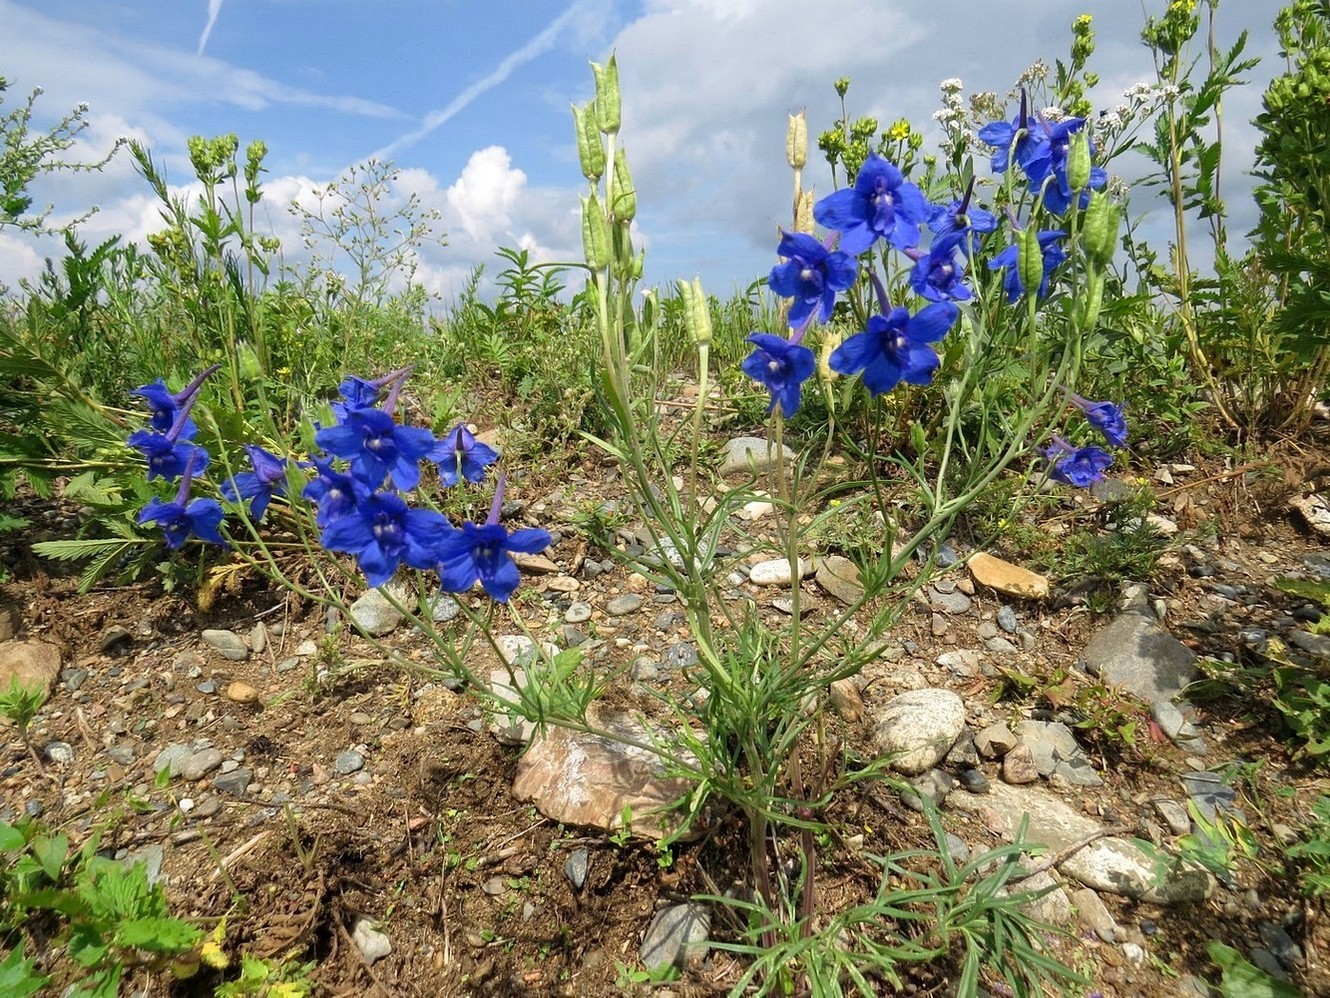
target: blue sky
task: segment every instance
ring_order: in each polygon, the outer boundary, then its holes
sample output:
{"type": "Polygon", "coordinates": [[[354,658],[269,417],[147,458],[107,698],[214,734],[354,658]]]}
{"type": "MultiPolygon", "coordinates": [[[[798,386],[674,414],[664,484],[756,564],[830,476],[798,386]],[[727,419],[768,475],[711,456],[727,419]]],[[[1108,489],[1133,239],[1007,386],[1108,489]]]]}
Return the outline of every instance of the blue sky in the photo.
{"type": "MultiPolygon", "coordinates": [[[[447,300],[477,263],[493,264],[498,245],[522,245],[542,260],[573,259],[580,253],[577,196],[584,188],[572,143],[569,103],[591,97],[588,61],[619,53],[625,106],[623,137],[639,191],[638,239],[647,246],[649,284],[700,275],[710,291],[725,295],[771,268],[778,227],[789,218],[789,174],[783,154],[787,112],[807,108],[812,134],[830,125],[838,110],[832,80],[849,75],[852,114],[875,114],[883,126],[905,116],[935,139],[939,81],[959,76],[968,92],[1006,89],[1031,62],[1065,55],[1072,18],[1092,13],[1098,33],[1096,104],[1112,107],[1130,84],[1152,78],[1148,52],[1137,39],[1146,12],[1161,13],[1164,0],[930,0],[845,0],[823,5],[791,0],[502,0],[357,0],[0,0],[0,73],[11,80],[11,104],[36,85],[45,89],[38,111],[52,117],[84,100],[93,108],[81,151],[92,156],[123,134],[145,141],[175,186],[190,180],[184,144],[191,134],[238,133],[242,143],[261,137],[269,147],[265,225],[281,237],[290,261],[301,259],[297,222],[284,207],[370,155],[389,156],[402,170],[398,196],[414,193],[441,212],[448,245],[421,249],[418,277],[447,300]]],[[[1278,0],[1222,4],[1218,32],[1223,43],[1250,29],[1249,51],[1264,60],[1224,108],[1234,232],[1250,227],[1247,168],[1256,137],[1250,127],[1265,82],[1279,67],[1272,23],[1278,0]]],[[[96,203],[102,210],[83,226],[89,240],[121,232],[138,239],[160,227],[145,185],[122,155],[102,175],[65,177],[36,192],[67,216],[96,203]]],[[[57,245],[0,231],[0,283],[32,276],[57,245]]],[[[805,180],[823,194],[833,189],[815,148],[805,180]]],[[[1163,203],[1151,210],[1146,232],[1163,231],[1163,203]]]]}

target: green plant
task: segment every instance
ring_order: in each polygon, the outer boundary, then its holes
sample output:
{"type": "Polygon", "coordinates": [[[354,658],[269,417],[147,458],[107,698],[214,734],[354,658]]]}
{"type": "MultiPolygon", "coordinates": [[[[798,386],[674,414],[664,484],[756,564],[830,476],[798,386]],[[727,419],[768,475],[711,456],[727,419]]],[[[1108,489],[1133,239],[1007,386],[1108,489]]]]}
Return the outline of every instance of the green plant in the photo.
{"type": "Polygon", "coordinates": [[[271,962],[246,954],[242,958],[239,978],[219,985],[214,993],[216,998],[303,998],[313,993],[313,983],[309,977],[315,966],[313,962],[301,964],[294,961],[271,962]]]}
{"type": "Polygon", "coordinates": [[[83,975],[71,995],[107,998],[116,994],[125,971],[175,971],[187,974],[198,967],[198,952],[205,938],[201,930],[169,914],[162,886],[149,883],[144,863],[128,866],[96,855],[96,839],[89,839],[82,849],[72,854],[65,834],[48,835],[32,824],[0,826],[0,932],[10,938],[21,937],[32,920],[43,920],[83,975]]]}
{"type": "Polygon", "coordinates": [[[1277,979],[1250,963],[1239,951],[1216,940],[1207,944],[1206,951],[1221,971],[1220,991],[1222,998],[1299,998],[1301,991],[1277,979]]]}
{"type": "Polygon", "coordinates": [[[1301,890],[1308,896],[1320,898],[1330,894],[1330,796],[1323,795],[1311,806],[1311,819],[1302,830],[1302,840],[1288,847],[1286,854],[1289,858],[1299,862],[1298,877],[1301,890]]]}
{"type": "Polygon", "coordinates": [[[30,741],[28,728],[46,699],[46,692],[40,685],[26,684],[22,683],[17,676],[11,676],[9,688],[0,694],[0,714],[9,719],[14,723],[25,748],[40,771],[44,769],[40,759],[30,741]]]}

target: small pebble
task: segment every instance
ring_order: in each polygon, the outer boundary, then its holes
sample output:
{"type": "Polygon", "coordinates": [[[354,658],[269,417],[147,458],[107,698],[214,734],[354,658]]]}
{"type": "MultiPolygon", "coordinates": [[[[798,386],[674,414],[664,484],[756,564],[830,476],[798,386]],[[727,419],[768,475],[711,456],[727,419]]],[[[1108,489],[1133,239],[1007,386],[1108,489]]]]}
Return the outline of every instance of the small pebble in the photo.
{"type": "Polygon", "coordinates": [[[364,766],[365,760],[362,754],[354,750],[347,750],[338,754],[333,763],[333,769],[339,775],[345,776],[357,772],[364,766]]]}

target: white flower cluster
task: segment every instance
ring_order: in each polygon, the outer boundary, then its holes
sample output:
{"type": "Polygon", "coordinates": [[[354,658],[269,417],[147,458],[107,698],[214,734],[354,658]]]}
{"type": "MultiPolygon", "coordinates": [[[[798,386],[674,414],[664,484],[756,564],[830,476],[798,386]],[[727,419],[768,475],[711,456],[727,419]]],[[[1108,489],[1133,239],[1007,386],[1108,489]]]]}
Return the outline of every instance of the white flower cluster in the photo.
{"type": "Polygon", "coordinates": [[[941,147],[947,155],[957,148],[967,148],[975,142],[975,135],[968,125],[964,102],[960,96],[964,83],[958,78],[947,78],[938,85],[941,92],[941,108],[933,113],[932,117],[945,132],[941,147]]]}
{"type": "Polygon", "coordinates": [[[1138,82],[1124,90],[1122,102],[1110,109],[1101,110],[1097,118],[1091,122],[1093,140],[1097,146],[1108,146],[1143,117],[1148,117],[1160,106],[1177,98],[1178,90],[1175,86],[1148,82],[1138,82]]]}

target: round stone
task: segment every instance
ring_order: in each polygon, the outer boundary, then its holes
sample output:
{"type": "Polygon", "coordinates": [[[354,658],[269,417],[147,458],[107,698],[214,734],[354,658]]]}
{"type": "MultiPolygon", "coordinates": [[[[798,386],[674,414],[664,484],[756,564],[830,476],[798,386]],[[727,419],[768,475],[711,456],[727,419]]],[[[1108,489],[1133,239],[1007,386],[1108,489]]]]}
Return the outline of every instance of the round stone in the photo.
{"type": "Polygon", "coordinates": [[[564,617],[566,623],[573,624],[581,623],[590,619],[592,612],[592,607],[583,602],[573,602],[565,612],[564,617]]]}
{"type": "Polygon", "coordinates": [[[642,606],[642,597],[636,594],[625,594],[610,601],[606,607],[606,611],[612,616],[623,616],[634,612],[642,606]]]}

